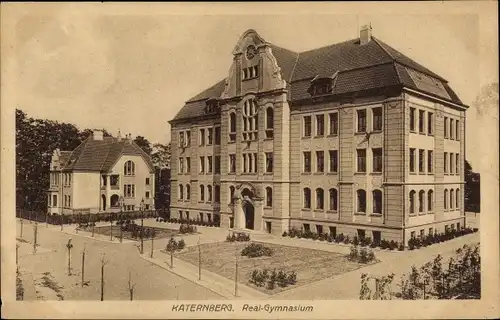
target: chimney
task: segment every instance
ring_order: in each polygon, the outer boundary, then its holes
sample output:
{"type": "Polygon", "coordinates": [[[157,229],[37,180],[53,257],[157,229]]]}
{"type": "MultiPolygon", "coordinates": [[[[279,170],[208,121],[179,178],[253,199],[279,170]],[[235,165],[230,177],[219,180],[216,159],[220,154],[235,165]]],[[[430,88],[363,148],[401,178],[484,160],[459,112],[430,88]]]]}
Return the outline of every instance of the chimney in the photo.
{"type": "Polygon", "coordinates": [[[117,140],[119,143],[122,139],[121,133],[119,129],[117,136],[117,140]]]}
{"type": "Polygon", "coordinates": [[[360,33],[360,45],[363,45],[369,42],[370,42],[372,35],[372,30],[371,25],[365,25],[361,28],[360,33]]]}
{"type": "Polygon", "coordinates": [[[93,129],[93,140],[98,140],[102,141],[103,139],[103,130],[99,129],[95,129],[94,131],[93,129]]]}

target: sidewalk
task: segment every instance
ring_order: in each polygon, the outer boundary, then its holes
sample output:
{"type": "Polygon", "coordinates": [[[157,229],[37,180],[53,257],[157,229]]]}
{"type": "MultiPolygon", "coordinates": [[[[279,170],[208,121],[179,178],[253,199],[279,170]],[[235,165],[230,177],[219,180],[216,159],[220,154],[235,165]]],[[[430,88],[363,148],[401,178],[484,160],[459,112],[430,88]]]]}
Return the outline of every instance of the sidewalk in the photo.
{"type": "Polygon", "coordinates": [[[35,287],[34,280],[32,274],[27,272],[24,270],[20,270],[20,278],[22,283],[23,291],[23,300],[28,301],[36,301],[38,298],[35,287]]]}
{"type": "Polygon", "coordinates": [[[198,279],[198,267],[174,257],[173,268],[170,268],[170,256],[164,253],[159,250],[155,250],[154,254],[155,258],[152,259],[148,254],[140,255],[140,257],[173,273],[208,289],[218,294],[227,299],[236,300],[234,299],[251,300],[265,300],[269,299],[269,296],[245,285],[241,283],[238,283],[237,297],[234,296],[235,286],[234,281],[228,279],[206,270],[202,269],[201,276],[201,280],[198,279]]]}

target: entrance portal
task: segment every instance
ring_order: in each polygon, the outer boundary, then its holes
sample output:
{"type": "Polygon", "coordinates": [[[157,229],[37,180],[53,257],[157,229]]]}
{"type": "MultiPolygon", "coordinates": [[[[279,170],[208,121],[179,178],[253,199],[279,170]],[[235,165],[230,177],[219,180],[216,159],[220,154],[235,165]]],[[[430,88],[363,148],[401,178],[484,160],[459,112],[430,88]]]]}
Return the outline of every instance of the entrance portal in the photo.
{"type": "Polygon", "coordinates": [[[245,228],[248,229],[254,229],[254,207],[250,202],[246,201],[243,207],[243,208],[245,216],[245,228]]]}

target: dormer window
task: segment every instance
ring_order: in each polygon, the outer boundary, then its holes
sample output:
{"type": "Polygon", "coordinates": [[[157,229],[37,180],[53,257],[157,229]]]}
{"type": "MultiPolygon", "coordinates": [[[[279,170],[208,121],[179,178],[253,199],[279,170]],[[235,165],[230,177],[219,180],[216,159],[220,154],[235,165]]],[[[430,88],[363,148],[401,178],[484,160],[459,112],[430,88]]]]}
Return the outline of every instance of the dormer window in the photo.
{"type": "Polygon", "coordinates": [[[209,99],[206,103],[205,112],[208,113],[216,113],[220,111],[220,106],[217,100],[213,99],[209,99]]]}
{"type": "Polygon", "coordinates": [[[312,81],[311,86],[309,90],[309,93],[313,96],[318,96],[330,94],[332,93],[332,87],[333,79],[331,78],[317,78],[312,81]]]}
{"type": "Polygon", "coordinates": [[[243,69],[243,80],[258,78],[260,73],[259,70],[259,66],[257,65],[249,67],[243,69]]]}

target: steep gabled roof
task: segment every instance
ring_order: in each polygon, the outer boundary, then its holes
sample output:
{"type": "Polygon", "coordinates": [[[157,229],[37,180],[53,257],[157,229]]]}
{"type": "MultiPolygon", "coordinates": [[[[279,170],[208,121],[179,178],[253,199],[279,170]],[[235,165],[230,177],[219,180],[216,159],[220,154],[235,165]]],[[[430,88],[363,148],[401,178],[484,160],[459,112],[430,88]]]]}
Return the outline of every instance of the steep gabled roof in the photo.
{"type": "MultiPolygon", "coordinates": [[[[63,166],[63,170],[93,171],[102,172],[106,172],[112,169],[112,168],[122,155],[134,155],[141,156],[145,161],[150,169],[153,171],[154,167],[150,157],[136,144],[132,141],[125,139],[120,140],[114,137],[104,137],[103,140],[94,140],[91,136],[85,140],[72,152],[67,156],[67,160],[63,166]]],[[[61,154],[68,153],[68,151],[62,151],[61,154]]]]}
{"type": "MultiPolygon", "coordinates": [[[[433,95],[454,103],[463,104],[457,95],[448,84],[447,80],[433,72],[373,36],[371,41],[361,45],[359,38],[299,53],[270,44],[273,53],[281,69],[282,77],[287,83],[289,93],[288,98],[293,101],[309,98],[308,88],[311,84],[311,80],[316,77],[330,77],[337,74],[332,94],[341,94],[399,85],[433,95]]],[[[225,79],[188,100],[172,120],[177,120],[196,117],[204,115],[205,101],[210,98],[220,96],[224,90],[225,79]]]]}

